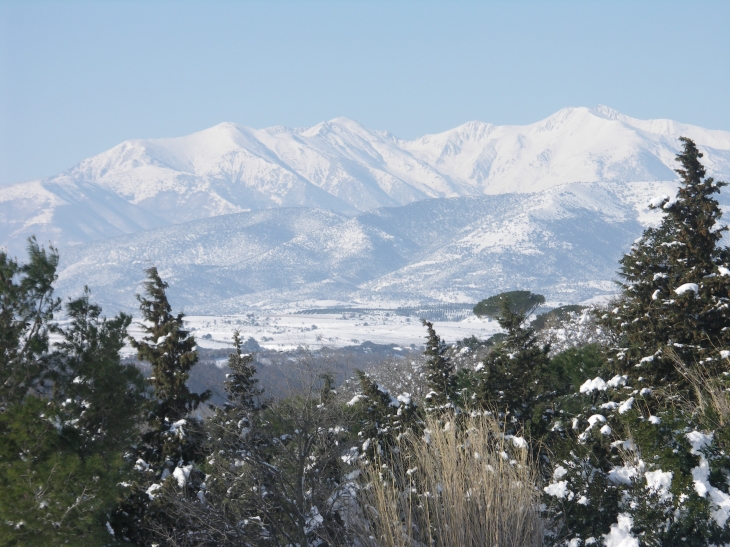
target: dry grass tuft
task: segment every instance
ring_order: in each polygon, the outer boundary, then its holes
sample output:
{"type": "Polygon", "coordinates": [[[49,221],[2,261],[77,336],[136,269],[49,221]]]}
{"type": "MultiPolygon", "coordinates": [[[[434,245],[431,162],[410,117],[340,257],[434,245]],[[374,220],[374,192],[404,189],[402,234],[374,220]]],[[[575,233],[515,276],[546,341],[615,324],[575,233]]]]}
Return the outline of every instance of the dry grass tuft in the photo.
{"type": "Polygon", "coordinates": [[[730,394],[727,389],[727,383],[721,378],[714,375],[703,364],[697,364],[693,366],[687,366],[671,347],[665,350],[674,363],[676,369],[692,387],[695,394],[695,400],[687,404],[687,410],[691,412],[695,410],[721,427],[730,423],[730,394]]]}
{"type": "Polygon", "coordinates": [[[413,547],[420,546],[447,547],[521,547],[541,545],[542,529],[538,511],[539,497],[536,468],[529,459],[528,451],[505,438],[496,420],[490,416],[479,415],[470,417],[462,415],[458,417],[427,417],[425,440],[413,434],[404,435],[398,443],[397,450],[388,460],[375,463],[365,470],[365,480],[368,486],[361,491],[365,526],[360,535],[363,545],[382,547],[413,547]]]}

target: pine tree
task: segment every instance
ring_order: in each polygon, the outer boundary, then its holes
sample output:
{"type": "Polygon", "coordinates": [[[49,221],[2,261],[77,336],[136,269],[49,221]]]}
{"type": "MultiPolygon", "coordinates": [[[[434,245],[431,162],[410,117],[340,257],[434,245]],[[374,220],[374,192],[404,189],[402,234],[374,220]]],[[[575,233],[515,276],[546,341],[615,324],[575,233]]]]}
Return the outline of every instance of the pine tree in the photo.
{"type": "Polygon", "coordinates": [[[676,357],[688,366],[701,365],[714,375],[725,366],[717,350],[730,342],[730,252],[719,244],[723,234],[728,228],[720,224],[721,210],[713,196],[726,184],[705,176],[705,170],[699,160],[702,156],[692,140],[682,137],[683,151],[677,155],[681,184],[675,200],[664,197],[651,205],[667,212],[659,228],[649,228],[620,261],[621,295],[602,319],[603,323],[615,332],[618,342],[611,355],[615,372],[625,374],[638,371],[651,386],[674,384],[691,396],[682,375],[676,370],[676,357]]]}
{"type": "Polygon", "coordinates": [[[454,372],[454,366],[448,355],[448,347],[434,330],[432,323],[423,319],[422,323],[429,331],[424,353],[426,360],[425,364],[427,388],[429,392],[425,397],[427,410],[432,410],[453,408],[456,401],[456,378],[454,372]]]}
{"type": "Polygon", "coordinates": [[[529,316],[539,306],[545,303],[545,299],[543,295],[533,293],[529,291],[518,290],[505,292],[492,296],[479,302],[473,309],[474,314],[480,317],[488,317],[496,319],[502,314],[503,304],[504,301],[509,301],[509,308],[513,313],[529,316]]]}
{"type": "Polygon", "coordinates": [[[101,307],[91,302],[87,286],[82,296],[70,301],[65,305],[66,315],[70,322],[69,326],[59,329],[64,339],[56,345],[53,360],[56,365],[52,375],[55,397],[63,399],[63,420],[72,422],[80,453],[115,450],[122,451],[135,441],[142,414],[146,409],[146,383],[139,369],[131,364],[121,364],[120,353],[124,346],[131,317],[123,312],[110,320],[101,316],[101,307]]]}
{"type": "Polygon", "coordinates": [[[49,367],[49,333],[56,330],[52,320],[61,307],[61,300],[53,297],[53,284],[57,278],[56,271],[59,259],[58,251],[52,247],[47,251],[39,245],[34,237],[28,240],[28,261],[22,265],[0,250],[0,412],[9,405],[23,400],[27,394],[45,392],[44,380],[49,367]]]}

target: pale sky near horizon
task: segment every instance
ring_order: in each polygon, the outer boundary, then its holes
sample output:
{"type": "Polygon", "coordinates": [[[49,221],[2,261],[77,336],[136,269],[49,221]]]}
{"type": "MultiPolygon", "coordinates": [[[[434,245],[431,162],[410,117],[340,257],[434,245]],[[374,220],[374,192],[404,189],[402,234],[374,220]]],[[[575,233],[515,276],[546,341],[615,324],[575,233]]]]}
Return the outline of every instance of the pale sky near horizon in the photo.
{"type": "Polygon", "coordinates": [[[126,139],[181,136],[227,120],[258,128],[274,125],[307,126],[338,116],[350,117],[373,129],[387,129],[403,139],[443,131],[473,119],[499,124],[531,124],[564,107],[606,105],[637,118],[668,118],[713,129],[730,130],[730,1],[479,1],[224,1],[72,1],[0,0],[0,185],[51,176],[126,139]]]}

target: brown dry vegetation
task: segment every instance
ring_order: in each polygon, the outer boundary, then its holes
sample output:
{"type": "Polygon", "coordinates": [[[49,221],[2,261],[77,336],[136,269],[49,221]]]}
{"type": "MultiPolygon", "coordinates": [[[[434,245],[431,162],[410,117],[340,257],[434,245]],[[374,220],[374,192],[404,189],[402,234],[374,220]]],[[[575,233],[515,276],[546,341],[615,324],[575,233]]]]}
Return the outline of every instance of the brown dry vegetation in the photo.
{"type": "Polygon", "coordinates": [[[482,547],[487,546],[520,547],[541,545],[542,529],[538,508],[537,470],[529,458],[528,451],[517,446],[503,435],[496,420],[490,415],[476,414],[462,416],[427,416],[424,438],[413,434],[405,434],[398,440],[396,450],[380,462],[375,462],[365,469],[364,482],[369,485],[361,491],[363,516],[362,544],[374,547],[413,547],[420,546],[449,547],[482,547]]]}

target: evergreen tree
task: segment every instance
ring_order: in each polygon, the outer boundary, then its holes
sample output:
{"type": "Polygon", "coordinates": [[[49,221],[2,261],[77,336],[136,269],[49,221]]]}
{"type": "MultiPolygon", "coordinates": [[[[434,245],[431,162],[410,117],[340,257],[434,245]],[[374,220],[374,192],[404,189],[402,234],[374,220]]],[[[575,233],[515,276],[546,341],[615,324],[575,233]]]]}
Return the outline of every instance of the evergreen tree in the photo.
{"type": "Polygon", "coordinates": [[[47,251],[39,245],[33,236],[28,243],[28,261],[22,265],[0,250],[0,411],[17,402],[22,402],[26,395],[44,393],[44,375],[48,372],[49,341],[48,334],[56,329],[51,320],[61,307],[60,299],[53,297],[53,284],[57,278],[56,271],[59,259],[58,251],[52,247],[47,251]]]}
{"type": "Polygon", "coordinates": [[[652,207],[661,207],[666,213],[659,228],[647,228],[642,237],[620,261],[621,295],[601,321],[616,334],[617,343],[610,356],[615,373],[628,374],[638,370],[650,385],[674,385],[690,396],[685,380],[676,370],[674,354],[687,365],[694,366],[700,363],[714,375],[725,366],[717,350],[730,342],[730,290],[729,250],[718,245],[727,227],[720,224],[721,210],[713,196],[725,184],[705,177],[705,170],[699,160],[702,156],[692,140],[682,137],[683,151],[677,155],[681,185],[675,199],[663,198],[653,203],[652,207]]]}
{"type": "Polygon", "coordinates": [[[353,545],[347,526],[347,514],[353,507],[355,484],[346,471],[352,471],[348,447],[350,414],[334,396],[331,374],[318,374],[308,363],[303,366],[300,385],[285,398],[268,401],[266,405],[243,411],[248,418],[239,420],[232,404],[227,411],[219,411],[205,425],[207,435],[206,480],[199,487],[197,498],[176,496],[168,489],[162,492],[179,517],[174,526],[162,529],[154,542],[185,545],[192,541],[197,545],[263,545],[338,546],[353,545]]]}
{"type": "Polygon", "coordinates": [[[503,304],[505,301],[509,301],[509,309],[514,313],[521,315],[530,316],[537,307],[545,303],[545,299],[543,295],[536,294],[523,290],[505,292],[495,295],[483,300],[476,304],[473,310],[474,314],[480,317],[488,317],[496,319],[502,314],[503,304]]]}
{"type": "Polygon", "coordinates": [[[424,353],[426,360],[425,364],[427,388],[429,392],[425,397],[427,410],[445,409],[454,407],[456,400],[456,377],[454,373],[454,366],[448,354],[448,347],[434,330],[432,323],[423,319],[422,323],[429,331],[424,353]]]}
{"type": "Polygon", "coordinates": [[[31,238],[28,264],[20,265],[0,252],[2,283],[2,336],[3,408],[0,417],[0,545],[107,545],[113,541],[106,526],[106,516],[113,507],[120,492],[120,484],[129,479],[129,469],[122,456],[122,449],[136,440],[138,420],[144,407],[144,382],[135,366],[122,364],[119,353],[124,343],[129,317],[122,314],[110,320],[101,317],[101,308],[89,302],[89,292],[65,305],[68,327],[60,328],[50,323],[60,304],[52,295],[58,256],[54,249],[48,254],[31,238]],[[52,330],[61,336],[53,348],[47,339],[52,330]]]}
{"type": "Polygon", "coordinates": [[[390,393],[375,382],[366,373],[356,369],[356,375],[360,383],[360,393],[349,404],[357,408],[359,427],[358,436],[362,443],[360,448],[361,458],[367,460],[381,456],[390,449],[395,438],[409,428],[413,428],[418,425],[416,420],[417,408],[409,396],[403,395],[397,398],[393,397],[390,393]]]}
{"type": "Polygon", "coordinates": [[[189,416],[212,395],[209,391],[199,394],[191,392],[187,385],[190,370],[198,361],[195,338],[184,328],[184,314],[173,315],[166,293],[168,284],[161,279],[156,268],[152,267],[146,270],[147,280],[144,284],[144,295],[137,295],[143,320],[142,328],[146,335],[140,340],[130,339],[139,359],[151,363],[152,374],[149,380],[153,388],[153,403],[147,419],[147,429],[136,449],[136,467],[140,478],[113,516],[112,525],[118,536],[130,540],[144,543],[161,528],[174,527],[177,517],[158,492],[162,488],[182,488],[181,496],[189,494],[188,484],[202,482],[202,475],[193,467],[202,457],[199,424],[189,416]]]}
{"type": "Polygon", "coordinates": [[[263,390],[257,388],[258,380],[254,377],[257,369],[253,363],[253,354],[243,354],[241,350],[242,346],[240,332],[236,330],[233,335],[234,347],[234,353],[230,354],[228,360],[228,366],[231,371],[225,382],[225,389],[228,394],[228,401],[226,406],[240,411],[249,412],[255,410],[260,406],[259,397],[263,394],[263,390]]]}
{"type": "Polygon", "coordinates": [[[101,308],[90,301],[89,291],[87,287],[82,296],[67,303],[65,307],[66,315],[70,322],[68,327],[59,329],[63,337],[52,357],[56,365],[51,375],[54,382],[55,399],[63,399],[62,421],[72,423],[79,453],[121,451],[125,449],[136,440],[138,426],[146,406],[146,386],[141,372],[132,364],[125,365],[120,362],[120,353],[124,346],[131,317],[123,312],[110,320],[101,316],[101,308]]]}
{"type": "Polygon", "coordinates": [[[475,373],[475,399],[485,408],[504,411],[514,427],[529,427],[532,421],[540,421],[543,408],[538,402],[551,393],[553,387],[549,379],[549,346],[541,346],[533,329],[524,325],[527,315],[513,311],[509,297],[501,300],[501,312],[497,317],[501,327],[506,330],[506,337],[496,344],[475,373]]]}
{"type": "MultiPolygon", "coordinates": [[[[166,293],[168,284],[161,279],[156,268],[152,267],[146,270],[148,280],[144,283],[145,295],[138,295],[143,321],[143,330],[146,334],[141,341],[130,339],[132,346],[137,350],[138,358],[149,363],[153,369],[150,379],[157,402],[149,425],[158,431],[169,431],[169,425],[184,418],[197,409],[199,405],[210,398],[211,392],[200,394],[192,393],[187,385],[190,370],[198,361],[195,338],[184,328],[184,313],[173,315],[166,293]]],[[[175,460],[180,459],[187,460],[184,448],[178,443],[173,443],[174,446],[168,446],[159,454],[163,458],[170,456],[175,460]]]]}
{"type": "Polygon", "coordinates": [[[588,375],[569,405],[581,404],[571,415],[556,416],[551,428],[555,438],[548,441],[554,454],[553,471],[544,492],[553,544],[589,545],[621,527],[642,545],[720,545],[730,541],[726,507],[730,502],[730,488],[725,478],[730,474],[730,399],[727,394],[727,349],[730,335],[728,249],[718,246],[726,227],[719,225],[721,212],[714,196],[724,184],[705,177],[700,154],[692,140],[681,138],[683,151],[677,156],[681,186],[674,200],[665,196],[652,203],[667,212],[658,228],[649,228],[620,261],[621,293],[600,321],[612,331],[615,343],[608,350],[609,363],[593,379],[588,375]]]}

